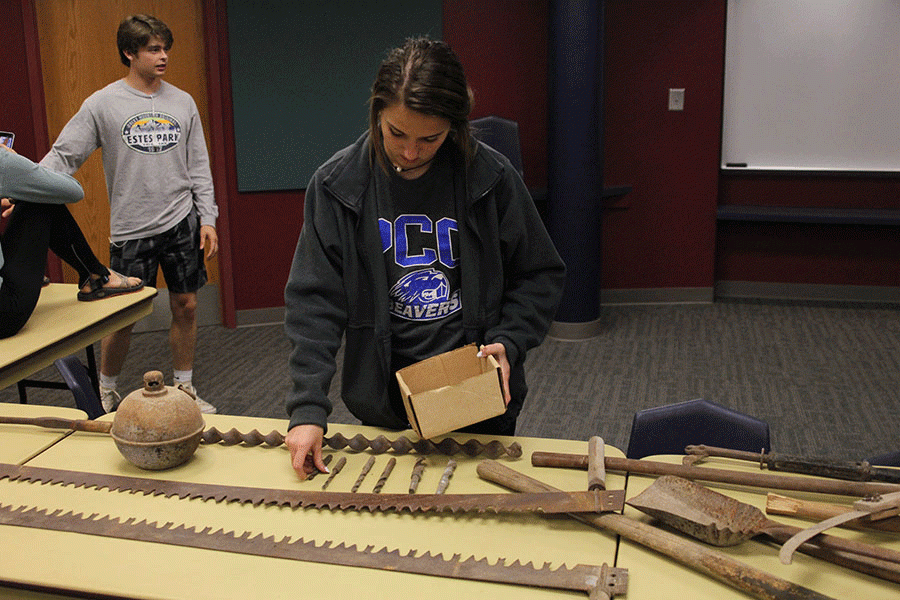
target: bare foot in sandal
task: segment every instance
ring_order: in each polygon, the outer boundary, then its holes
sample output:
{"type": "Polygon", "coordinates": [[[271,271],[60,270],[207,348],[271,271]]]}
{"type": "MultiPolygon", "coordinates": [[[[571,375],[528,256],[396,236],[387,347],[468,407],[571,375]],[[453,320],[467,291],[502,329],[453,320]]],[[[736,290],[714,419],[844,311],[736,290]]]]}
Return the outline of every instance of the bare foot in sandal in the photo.
{"type": "Polygon", "coordinates": [[[90,279],[83,285],[78,293],[78,300],[83,301],[90,301],[104,298],[116,295],[138,291],[144,287],[144,283],[140,278],[132,277],[127,277],[111,270],[107,276],[92,275],[90,279]]]}

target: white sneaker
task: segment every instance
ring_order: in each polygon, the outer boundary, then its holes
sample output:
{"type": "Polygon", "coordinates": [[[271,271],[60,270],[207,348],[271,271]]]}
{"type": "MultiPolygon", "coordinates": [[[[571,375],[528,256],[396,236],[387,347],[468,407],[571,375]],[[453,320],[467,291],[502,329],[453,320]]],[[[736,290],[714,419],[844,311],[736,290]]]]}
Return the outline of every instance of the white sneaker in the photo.
{"type": "Polygon", "coordinates": [[[208,414],[213,414],[217,413],[216,407],[201,399],[192,385],[179,384],[176,388],[188,394],[196,403],[200,409],[201,413],[208,414]]]}
{"type": "Polygon", "coordinates": [[[115,411],[122,400],[120,394],[114,389],[105,388],[101,386],[99,388],[101,405],[107,413],[115,411]]]}

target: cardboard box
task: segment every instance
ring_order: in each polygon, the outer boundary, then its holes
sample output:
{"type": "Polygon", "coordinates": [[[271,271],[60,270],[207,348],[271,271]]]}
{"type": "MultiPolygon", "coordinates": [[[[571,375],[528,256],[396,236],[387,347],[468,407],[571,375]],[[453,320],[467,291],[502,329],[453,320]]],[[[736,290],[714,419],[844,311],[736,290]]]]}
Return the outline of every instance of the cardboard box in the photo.
{"type": "Polygon", "coordinates": [[[499,365],[492,356],[478,358],[475,344],[471,344],[403,368],[396,373],[409,422],[418,435],[424,439],[429,439],[504,413],[506,409],[502,389],[502,377],[499,365]]]}

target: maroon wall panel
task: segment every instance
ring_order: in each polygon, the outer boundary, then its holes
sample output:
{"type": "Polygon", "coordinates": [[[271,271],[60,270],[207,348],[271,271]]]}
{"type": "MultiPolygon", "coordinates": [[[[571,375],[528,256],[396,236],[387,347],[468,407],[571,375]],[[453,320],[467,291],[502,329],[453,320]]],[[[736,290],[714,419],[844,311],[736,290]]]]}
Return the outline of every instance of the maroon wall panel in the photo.
{"type": "MultiPolygon", "coordinates": [[[[715,280],[784,283],[872,286],[895,286],[900,284],[900,237],[896,227],[722,222],[718,225],[715,280]]],[[[742,205],[900,209],[900,177],[862,174],[847,175],[787,173],[722,173],[720,185],[720,204],[742,205]]]]}
{"type": "Polygon", "coordinates": [[[828,174],[818,175],[782,173],[743,173],[723,172],[720,182],[720,204],[776,206],[796,206],[842,208],[871,208],[900,209],[900,176],[865,175],[861,174],[846,175],[828,174]]]}
{"type": "Polygon", "coordinates": [[[526,184],[534,188],[547,188],[547,135],[548,0],[496,0],[473,2],[465,0],[444,0],[443,39],[451,45],[463,64],[469,84],[473,88],[475,100],[472,118],[495,115],[518,122],[526,184]]]}
{"type": "Polygon", "coordinates": [[[742,281],[799,284],[887,286],[900,286],[900,270],[897,265],[900,254],[900,239],[896,227],[880,226],[856,226],[780,223],[722,222],[719,227],[718,240],[717,279],[723,281],[742,281]]]}
{"type": "Polygon", "coordinates": [[[304,193],[300,191],[238,193],[231,202],[232,244],[232,256],[234,277],[235,305],[237,310],[279,307],[284,305],[284,290],[303,220],[304,193]]]}
{"type": "Polygon", "coordinates": [[[603,222],[603,289],[687,287],[712,287],[714,280],[715,224],[720,146],[724,49],[725,0],[697,0],[690,2],[636,2],[628,0],[607,0],[606,5],[604,174],[605,186],[631,185],[634,189],[613,209],[606,211],[603,222]],[[685,88],[685,110],[668,111],[669,88],[685,88]]]}
{"type": "MultiPolygon", "coordinates": [[[[15,148],[18,153],[32,160],[39,160],[44,156],[38,149],[46,145],[46,140],[35,140],[35,120],[44,121],[43,105],[37,106],[28,92],[32,89],[28,70],[36,65],[29,65],[29,55],[25,31],[34,31],[33,13],[23,14],[23,3],[28,8],[29,4],[18,1],[0,1],[0,23],[4,24],[3,40],[0,64],[0,80],[3,84],[2,110],[0,110],[0,130],[16,133],[15,148]]],[[[35,76],[40,79],[39,71],[35,76]]]]}

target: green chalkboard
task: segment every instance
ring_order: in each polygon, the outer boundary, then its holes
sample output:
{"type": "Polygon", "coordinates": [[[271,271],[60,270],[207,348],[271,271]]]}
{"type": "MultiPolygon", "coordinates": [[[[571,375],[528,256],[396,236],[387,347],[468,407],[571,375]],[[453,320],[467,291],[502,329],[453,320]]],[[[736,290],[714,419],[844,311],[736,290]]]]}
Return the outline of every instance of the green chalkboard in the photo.
{"type": "Polygon", "coordinates": [[[401,45],[407,37],[423,35],[441,39],[442,0],[231,0],[227,3],[238,187],[241,192],[305,189],[314,170],[338,150],[352,143],[367,127],[367,104],[371,82],[388,49],[401,45]]]}

